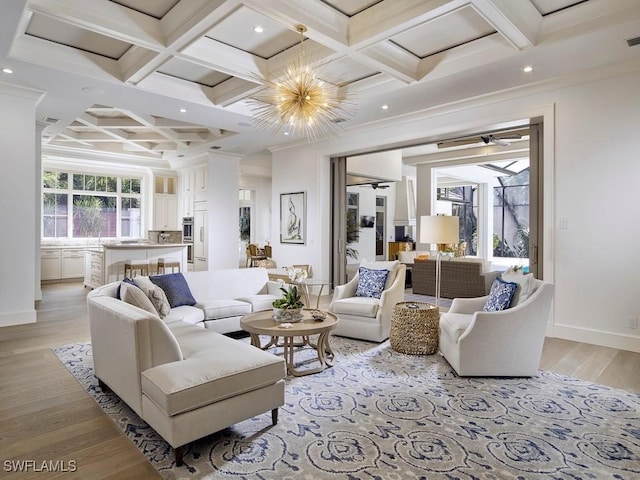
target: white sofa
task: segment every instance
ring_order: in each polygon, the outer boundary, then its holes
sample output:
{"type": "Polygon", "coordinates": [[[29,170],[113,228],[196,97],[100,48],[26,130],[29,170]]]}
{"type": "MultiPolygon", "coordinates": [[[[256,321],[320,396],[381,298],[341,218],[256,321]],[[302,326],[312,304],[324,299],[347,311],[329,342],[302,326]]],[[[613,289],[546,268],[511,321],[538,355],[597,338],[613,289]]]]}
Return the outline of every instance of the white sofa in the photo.
{"type": "Polygon", "coordinates": [[[336,287],[328,310],[336,315],[339,319],[339,324],[332,334],[377,342],[381,342],[389,338],[393,309],[396,303],[404,301],[404,295],[406,266],[397,261],[361,262],[360,267],[372,269],[386,269],[390,271],[385,288],[380,298],[362,297],[355,297],[359,279],[359,272],[348,283],[336,287]]]}
{"type": "MultiPolygon", "coordinates": [[[[501,311],[491,312],[482,311],[488,296],[473,298],[455,298],[448,312],[441,314],[439,343],[441,352],[459,376],[532,376],[537,375],[554,292],[554,285],[534,278],[530,275],[520,275],[519,285],[510,308],[501,311]],[[526,291],[523,295],[520,284],[526,285],[526,291]]],[[[506,281],[513,281],[515,277],[511,277],[506,281]]]]}
{"type": "Polygon", "coordinates": [[[238,422],[271,410],[273,425],[277,422],[278,407],[284,404],[285,363],[283,359],[211,330],[238,330],[241,312],[265,307],[272,296],[266,293],[266,282],[259,288],[258,279],[267,275],[263,268],[262,275],[254,269],[188,273],[184,274],[199,306],[178,306],[163,319],[155,314],[116,298],[120,281],[99,287],[89,293],[87,298],[95,374],[101,387],[111,389],[175,449],[177,465],[181,465],[184,445],[238,422]]]}
{"type": "Polygon", "coordinates": [[[266,268],[256,268],[231,269],[190,272],[184,274],[190,289],[198,304],[193,307],[180,307],[172,310],[172,317],[170,321],[178,314],[184,322],[191,323],[203,322],[205,327],[219,333],[227,333],[240,331],[240,320],[244,315],[257,311],[268,310],[272,309],[272,302],[281,296],[279,289],[281,284],[276,281],[270,281],[266,268]]]}

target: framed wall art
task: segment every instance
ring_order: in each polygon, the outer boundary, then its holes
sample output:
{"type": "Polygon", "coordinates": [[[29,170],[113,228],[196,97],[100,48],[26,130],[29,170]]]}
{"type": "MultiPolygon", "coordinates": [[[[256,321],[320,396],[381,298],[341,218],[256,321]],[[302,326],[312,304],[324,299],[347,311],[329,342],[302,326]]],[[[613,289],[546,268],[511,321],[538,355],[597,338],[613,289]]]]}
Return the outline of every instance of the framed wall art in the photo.
{"type": "Polygon", "coordinates": [[[296,192],[294,193],[285,193],[280,195],[280,242],[291,244],[306,244],[306,192],[296,192]]]}

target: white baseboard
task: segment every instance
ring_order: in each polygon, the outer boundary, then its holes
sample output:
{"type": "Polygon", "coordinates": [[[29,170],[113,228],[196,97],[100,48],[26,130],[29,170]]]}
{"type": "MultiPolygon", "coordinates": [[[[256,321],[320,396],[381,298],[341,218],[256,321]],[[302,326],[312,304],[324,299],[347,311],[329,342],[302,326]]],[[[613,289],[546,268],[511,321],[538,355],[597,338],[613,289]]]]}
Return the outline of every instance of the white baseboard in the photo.
{"type": "Polygon", "coordinates": [[[550,336],[579,342],[597,345],[640,353],[640,336],[629,335],[612,333],[566,325],[559,325],[557,324],[547,329],[547,335],[550,336]]]}
{"type": "Polygon", "coordinates": [[[36,323],[36,309],[25,311],[0,313],[0,327],[25,324],[30,323],[36,323]]]}

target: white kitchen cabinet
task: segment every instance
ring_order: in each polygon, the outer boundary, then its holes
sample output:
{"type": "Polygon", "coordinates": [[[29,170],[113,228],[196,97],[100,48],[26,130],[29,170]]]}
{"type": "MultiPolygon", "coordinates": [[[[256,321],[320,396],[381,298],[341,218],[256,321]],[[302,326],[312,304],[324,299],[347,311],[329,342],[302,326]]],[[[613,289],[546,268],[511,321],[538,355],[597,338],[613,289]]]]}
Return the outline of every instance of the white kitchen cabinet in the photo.
{"type": "Polygon", "coordinates": [[[61,264],[61,274],[60,278],[66,279],[69,278],[80,278],[84,277],[85,261],[84,249],[62,249],[61,264]]]}
{"type": "MultiPolygon", "coordinates": [[[[208,270],[207,264],[208,252],[208,230],[207,219],[208,211],[199,209],[195,211],[194,220],[194,243],[193,247],[194,257],[194,271],[208,270]]],[[[196,202],[199,204],[203,202],[196,202]]]]}
{"type": "Polygon", "coordinates": [[[61,278],[61,249],[57,248],[52,248],[50,249],[41,249],[41,280],[57,280],[61,278]]]}
{"type": "Polygon", "coordinates": [[[102,252],[97,250],[87,250],[85,253],[85,270],[84,287],[95,288],[104,284],[104,279],[103,270],[104,272],[103,260],[104,256],[102,252]]]}
{"type": "Polygon", "coordinates": [[[153,221],[154,230],[178,230],[178,199],[176,195],[155,194],[154,197],[154,223],[153,221]]]}
{"type": "Polygon", "coordinates": [[[154,178],[154,193],[158,194],[177,195],[177,184],[178,180],[176,176],[172,176],[156,175],[154,178]]]}
{"type": "Polygon", "coordinates": [[[208,172],[208,166],[203,166],[195,168],[195,192],[202,192],[207,190],[208,172]]]}
{"type": "Polygon", "coordinates": [[[205,258],[194,257],[193,267],[193,271],[207,271],[208,269],[208,260],[205,258]]]}
{"type": "Polygon", "coordinates": [[[192,217],[194,213],[195,183],[195,169],[190,169],[181,172],[180,178],[181,186],[180,193],[181,217],[192,217]]]}

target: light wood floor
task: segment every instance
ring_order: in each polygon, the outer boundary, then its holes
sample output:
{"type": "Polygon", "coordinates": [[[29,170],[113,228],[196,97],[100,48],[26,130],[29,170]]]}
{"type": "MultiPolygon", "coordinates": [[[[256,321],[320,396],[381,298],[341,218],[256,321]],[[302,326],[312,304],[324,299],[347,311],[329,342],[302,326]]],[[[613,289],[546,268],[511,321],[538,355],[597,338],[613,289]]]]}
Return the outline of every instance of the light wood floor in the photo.
{"type": "MultiPolygon", "coordinates": [[[[51,351],[51,347],[90,340],[86,310],[86,290],[78,283],[43,285],[43,300],[37,304],[38,321],[34,324],[0,328],[0,443],[2,479],[40,479],[63,478],[138,480],[161,478],[143,456],[102,411],[51,351]],[[77,462],[77,473],[5,472],[5,460],[23,460],[77,462]]],[[[559,373],[633,392],[640,393],[640,354],[553,338],[548,338],[545,343],[541,364],[542,369],[559,373]]],[[[321,306],[326,305],[329,298],[321,298],[321,306]]]]}

